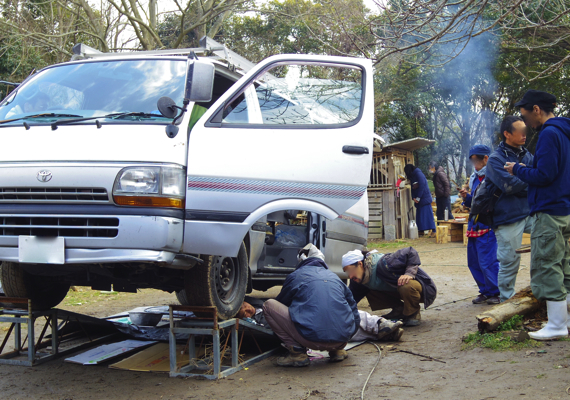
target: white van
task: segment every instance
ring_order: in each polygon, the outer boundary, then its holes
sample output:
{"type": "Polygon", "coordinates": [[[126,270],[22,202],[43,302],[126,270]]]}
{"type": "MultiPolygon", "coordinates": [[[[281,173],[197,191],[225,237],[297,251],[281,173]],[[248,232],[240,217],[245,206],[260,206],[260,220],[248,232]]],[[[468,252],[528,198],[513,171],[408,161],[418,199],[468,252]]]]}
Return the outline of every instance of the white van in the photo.
{"type": "Polygon", "coordinates": [[[24,82],[0,103],[0,260],[2,264],[2,287],[8,296],[31,298],[36,308],[54,307],[65,297],[70,285],[83,285],[102,290],[131,291],[150,287],[176,293],[183,304],[215,306],[222,318],[231,318],[238,310],[247,291],[279,285],[295,267],[297,251],[310,241],[324,251],[328,265],[344,279],[340,263],[343,252],[366,245],[368,218],[367,189],[372,157],[374,113],[373,71],[370,59],[305,55],[277,55],[253,65],[206,37],[201,48],[151,52],[103,54],[78,44],[74,49],[76,60],[43,68],[24,82]]]}

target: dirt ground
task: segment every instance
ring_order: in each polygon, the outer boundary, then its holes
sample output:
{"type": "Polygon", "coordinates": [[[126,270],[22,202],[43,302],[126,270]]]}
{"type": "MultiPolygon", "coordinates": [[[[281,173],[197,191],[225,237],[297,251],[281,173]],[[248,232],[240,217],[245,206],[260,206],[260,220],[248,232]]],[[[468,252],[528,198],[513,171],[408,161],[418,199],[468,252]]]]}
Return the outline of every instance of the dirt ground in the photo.
{"type": "MultiPolygon", "coordinates": [[[[436,245],[434,239],[420,239],[411,243],[419,251],[424,268],[435,280],[439,293],[434,305],[422,313],[422,323],[419,327],[407,328],[402,340],[386,353],[370,378],[364,397],[368,399],[511,399],[518,398],[541,399],[569,399],[570,373],[570,341],[549,342],[534,350],[497,352],[487,349],[462,350],[461,336],[476,329],[476,315],[490,305],[472,305],[471,300],[478,292],[466,264],[466,248],[460,243],[436,245]],[[400,351],[404,350],[432,357],[438,361],[400,351]]],[[[275,366],[273,357],[219,381],[210,381],[193,378],[181,379],[169,378],[167,374],[129,372],[109,369],[106,365],[84,366],[66,363],[59,359],[34,367],[0,366],[0,397],[7,399],[308,399],[357,399],[368,376],[378,357],[377,349],[369,343],[350,350],[348,360],[335,364],[318,361],[303,369],[288,369],[275,366]]],[[[79,304],[67,301],[62,308],[98,316],[105,316],[141,305],[164,305],[175,302],[175,296],[161,292],[148,290],[141,293],[79,304]]],[[[524,254],[516,289],[529,285],[529,254],[524,254]]],[[[254,292],[256,297],[274,297],[280,288],[274,288],[267,292],[254,292]]],[[[358,307],[370,311],[364,299],[358,307]]]]}

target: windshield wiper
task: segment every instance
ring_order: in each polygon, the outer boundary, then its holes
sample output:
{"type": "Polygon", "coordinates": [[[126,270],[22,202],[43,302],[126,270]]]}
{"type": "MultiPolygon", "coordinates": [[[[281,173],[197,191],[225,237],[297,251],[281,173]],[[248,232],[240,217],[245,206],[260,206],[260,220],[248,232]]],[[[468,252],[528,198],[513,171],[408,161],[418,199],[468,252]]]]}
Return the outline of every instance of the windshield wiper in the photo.
{"type": "Polygon", "coordinates": [[[82,117],[79,115],[71,114],[67,114],[45,113],[41,113],[43,114],[38,114],[21,117],[12,119],[2,120],[1,119],[0,124],[2,124],[16,121],[29,119],[40,118],[71,118],[82,117]]]}
{"type": "MultiPolygon", "coordinates": [[[[161,115],[143,112],[125,112],[121,113],[113,113],[101,116],[80,118],[67,120],[59,120],[51,124],[52,130],[56,130],[59,125],[71,124],[76,122],[80,122],[98,119],[117,119],[128,116],[144,117],[149,118],[155,117],[166,118],[161,115]]],[[[96,125],[100,128],[100,122],[96,125]]]]}

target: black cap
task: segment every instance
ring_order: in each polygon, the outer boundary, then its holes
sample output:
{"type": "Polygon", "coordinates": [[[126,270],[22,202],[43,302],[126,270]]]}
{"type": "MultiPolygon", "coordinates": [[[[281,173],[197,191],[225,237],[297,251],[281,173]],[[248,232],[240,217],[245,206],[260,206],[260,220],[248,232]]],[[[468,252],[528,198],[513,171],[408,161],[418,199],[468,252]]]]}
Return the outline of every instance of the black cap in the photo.
{"type": "Polygon", "coordinates": [[[556,107],[556,101],[557,101],[555,96],[549,93],[543,91],[533,90],[531,89],[526,92],[521,100],[517,102],[514,106],[517,107],[522,107],[529,104],[535,106],[533,105],[544,106],[552,106],[556,107]]]}

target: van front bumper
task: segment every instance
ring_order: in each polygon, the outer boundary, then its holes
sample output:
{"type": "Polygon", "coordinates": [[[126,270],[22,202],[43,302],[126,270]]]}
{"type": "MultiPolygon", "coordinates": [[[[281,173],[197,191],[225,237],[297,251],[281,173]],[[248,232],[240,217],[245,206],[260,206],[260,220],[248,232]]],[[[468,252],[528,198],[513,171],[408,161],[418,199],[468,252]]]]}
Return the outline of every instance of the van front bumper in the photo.
{"type": "Polygon", "coordinates": [[[19,212],[2,212],[4,207],[0,207],[0,261],[19,262],[19,251],[18,244],[20,236],[49,236],[63,237],[65,246],[65,264],[74,264],[133,262],[152,262],[171,263],[182,248],[184,223],[181,210],[152,210],[111,206],[111,207],[76,206],[49,210],[44,206],[34,205],[34,208],[23,209],[17,206],[19,212]],[[72,213],[76,207],[81,207],[86,213],[72,213]],[[107,214],[110,210],[116,212],[107,214]]]}

